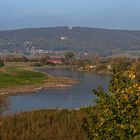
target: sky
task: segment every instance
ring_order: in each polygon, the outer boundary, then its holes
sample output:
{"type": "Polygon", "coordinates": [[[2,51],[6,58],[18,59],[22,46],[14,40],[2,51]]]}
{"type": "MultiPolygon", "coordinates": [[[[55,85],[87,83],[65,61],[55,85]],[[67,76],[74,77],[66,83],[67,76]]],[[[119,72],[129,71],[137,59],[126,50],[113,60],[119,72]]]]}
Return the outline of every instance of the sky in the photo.
{"type": "Polygon", "coordinates": [[[69,26],[71,27],[76,26],[89,27],[100,28],[117,29],[140,30],[140,0],[0,0],[0,30],[11,29],[42,27],[65,26],[69,26]]]}

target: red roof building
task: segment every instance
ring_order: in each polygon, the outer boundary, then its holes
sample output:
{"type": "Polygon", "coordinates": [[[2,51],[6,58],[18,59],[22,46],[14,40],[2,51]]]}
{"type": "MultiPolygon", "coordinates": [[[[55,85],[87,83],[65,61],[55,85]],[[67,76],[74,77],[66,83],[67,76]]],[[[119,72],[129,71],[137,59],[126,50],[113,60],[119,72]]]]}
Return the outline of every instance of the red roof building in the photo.
{"type": "Polygon", "coordinates": [[[47,61],[49,62],[48,63],[58,64],[62,64],[62,61],[59,59],[51,59],[47,61]]]}

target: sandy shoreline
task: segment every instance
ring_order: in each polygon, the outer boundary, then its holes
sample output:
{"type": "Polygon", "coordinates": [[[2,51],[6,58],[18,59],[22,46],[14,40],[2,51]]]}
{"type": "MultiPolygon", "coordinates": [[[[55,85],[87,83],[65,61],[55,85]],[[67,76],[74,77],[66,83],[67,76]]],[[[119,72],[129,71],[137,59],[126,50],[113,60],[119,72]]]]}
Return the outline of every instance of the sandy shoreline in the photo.
{"type": "Polygon", "coordinates": [[[12,87],[0,89],[0,95],[14,95],[29,93],[38,92],[39,90],[51,88],[57,89],[64,88],[68,88],[79,82],[77,81],[76,80],[65,77],[51,77],[47,80],[43,82],[45,83],[30,85],[25,85],[21,86],[23,85],[16,87],[12,87]]]}

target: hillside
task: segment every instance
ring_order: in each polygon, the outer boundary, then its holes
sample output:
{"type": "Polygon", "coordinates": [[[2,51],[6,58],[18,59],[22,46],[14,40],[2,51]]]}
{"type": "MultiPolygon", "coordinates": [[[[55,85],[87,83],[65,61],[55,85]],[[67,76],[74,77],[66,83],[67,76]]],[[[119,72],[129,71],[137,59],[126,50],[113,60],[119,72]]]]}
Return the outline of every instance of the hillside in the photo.
{"type": "Polygon", "coordinates": [[[86,50],[94,53],[98,53],[108,55],[116,53],[129,52],[137,53],[138,50],[140,50],[140,31],[135,31],[117,30],[99,29],[83,27],[74,27],[71,29],[65,26],[66,27],[58,27],[38,28],[22,29],[18,30],[0,31],[0,49],[1,51],[7,49],[5,50],[19,49],[21,50],[30,49],[33,47],[37,48],[35,49],[58,50],[65,50],[84,51],[86,50]]]}

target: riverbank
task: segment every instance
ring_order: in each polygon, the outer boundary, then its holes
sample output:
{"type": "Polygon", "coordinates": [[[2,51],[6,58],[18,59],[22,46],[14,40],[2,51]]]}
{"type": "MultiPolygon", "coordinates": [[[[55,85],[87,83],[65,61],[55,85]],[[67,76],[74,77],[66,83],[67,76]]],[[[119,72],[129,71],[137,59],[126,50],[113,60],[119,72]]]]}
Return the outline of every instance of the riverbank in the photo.
{"type": "Polygon", "coordinates": [[[71,87],[72,85],[77,83],[77,81],[69,78],[63,77],[56,77],[50,76],[45,73],[37,72],[38,71],[33,71],[34,67],[24,66],[20,67],[20,66],[7,65],[6,67],[0,69],[0,95],[9,95],[25,93],[29,93],[36,92],[42,89],[49,88],[64,88],[71,87]]]}
{"type": "Polygon", "coordinates": [[[0,88],[0,95],[13,95],[29,93],[38,92],[40,90],[50,88],[54,88],[58,89],[63,88],[68,88],[77,83],[78,83],[77,81],[69,78],[61,77],[49,77],[47,80],[42,83],[34,84],[26,85],[22,85],[14,87],[2,88],[0,88]]]}
{"type": "Polygon", "coordinates": [[[73,71],[82,72],[93,73],[100,74],[104,74],[111,75],[114,73],[110,70],[106,69],[101,70],[91,69],[85,69],[82,67],[76,68],[78,67],[69,66],[65,65],[59,66],[55,66],[45,65],[47,66],[38,67],[38,69],[46,68],[49,69],[55,68],[60,69],[69,69],[73,71]]]}
{"type": "Polygon", "coordinates": [[[97,66],[93,66],[87,65],[89,66],[81,67],[71,67],[71,69],[79,72],[89,72],[99,74],[103,74],[112,75],[113,73],[111,69],[107,69],[106,67],[101,69],[102,68],[95,67],[97,66]]]}
{"type": "Polygon", "coordinates": [[[113,72],[106,70],[102,70],[98,71],[94,70],[90,70],[76,69],[71,69],[79,72],[86,72],[90,73],[103,74],[112,75],[113,73],[113,72]]]}

